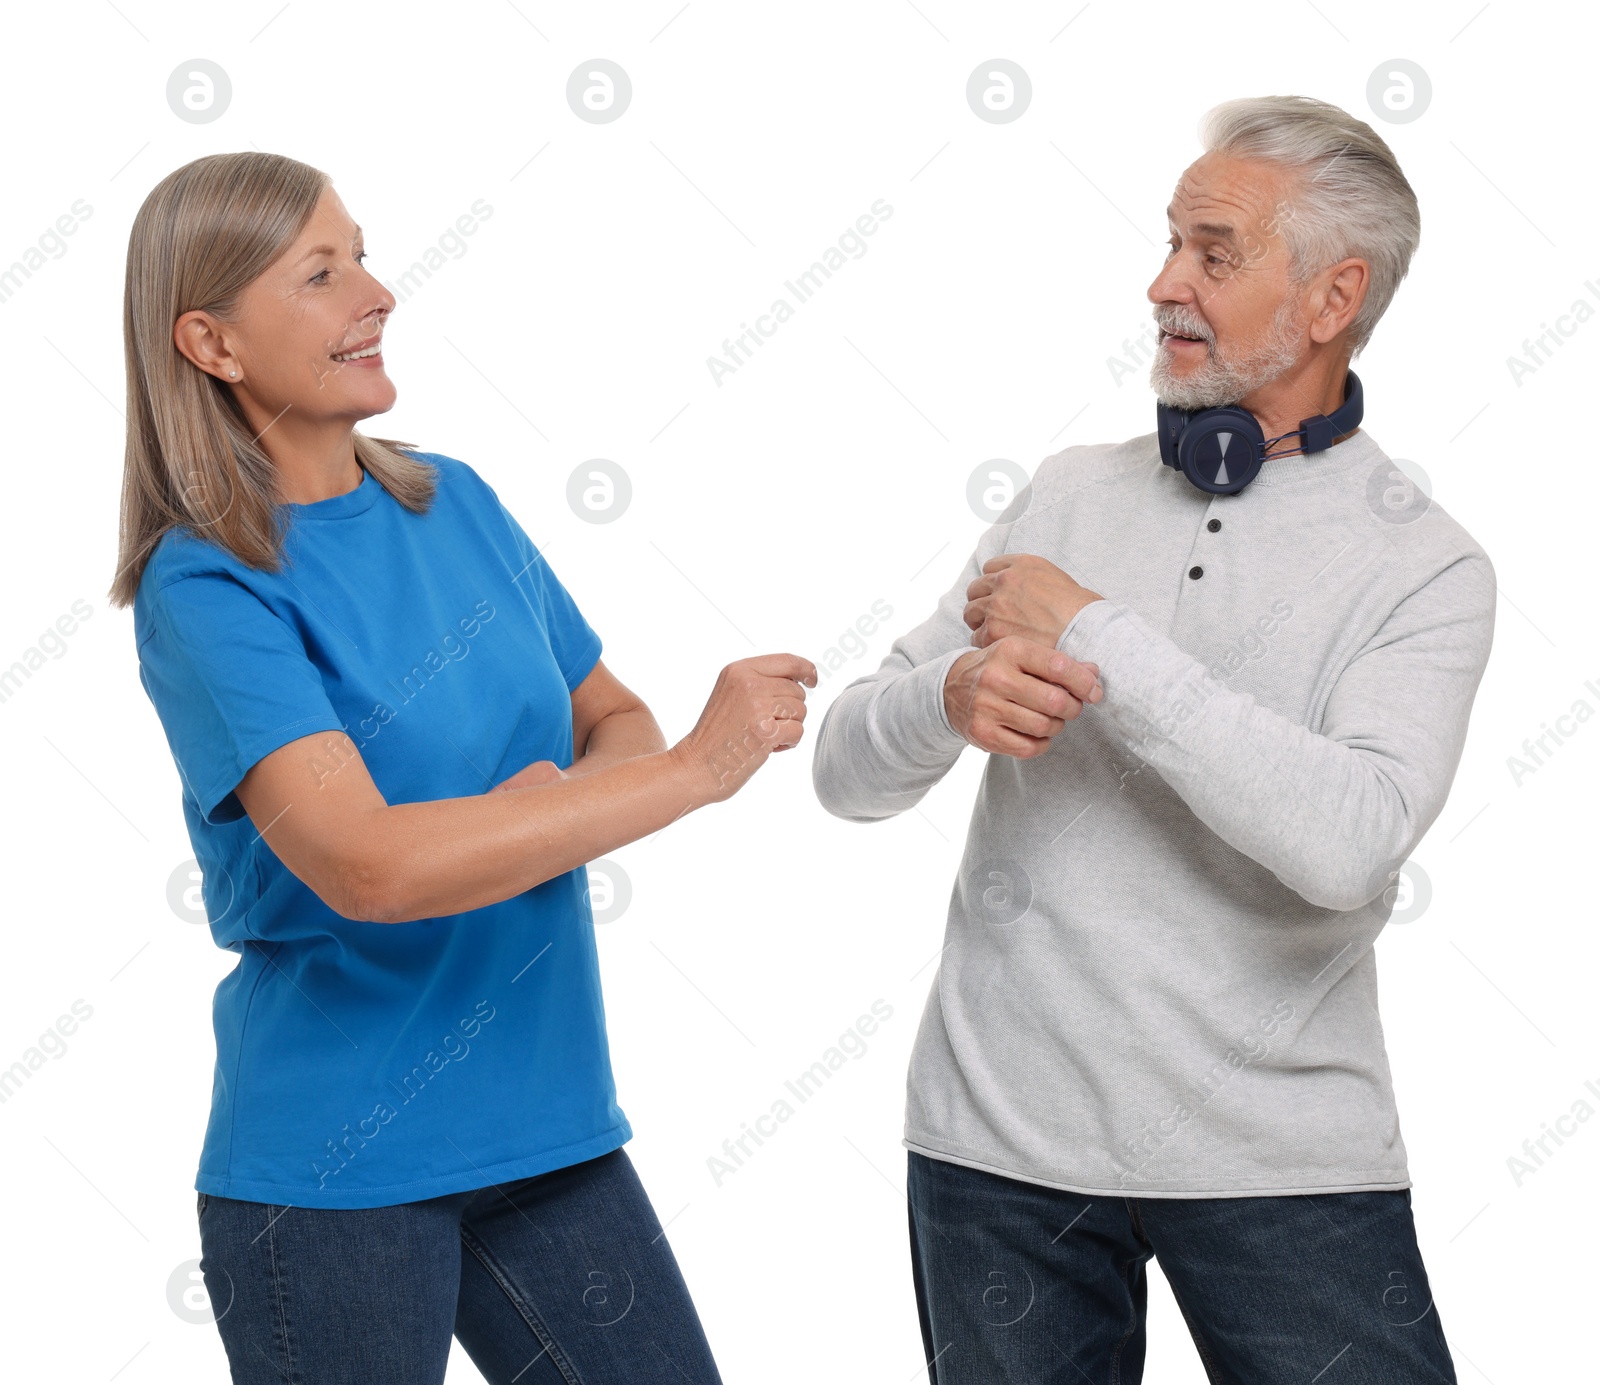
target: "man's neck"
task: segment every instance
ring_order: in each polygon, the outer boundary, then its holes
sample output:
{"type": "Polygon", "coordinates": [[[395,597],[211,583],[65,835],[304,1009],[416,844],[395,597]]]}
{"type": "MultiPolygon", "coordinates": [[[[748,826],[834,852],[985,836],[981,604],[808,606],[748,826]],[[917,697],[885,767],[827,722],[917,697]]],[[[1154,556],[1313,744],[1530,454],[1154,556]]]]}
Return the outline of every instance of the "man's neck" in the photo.
{"type": "MultiPolygon", "coordinates": [[[[1348,361],[1332,360],[1326,362],[1306,361],[1299,370],[1270,382],[1239,403],[1257,419],[1266,439],[1282,438],[1275,446],[1279,451],[1300,445],[1299,429],[1304,420],[1319,415],[1330,416],[1344,403],[1348,361]]],[[[1335,446],[1360,431],[1359,425],[1333,437],[1335,446]]]]}

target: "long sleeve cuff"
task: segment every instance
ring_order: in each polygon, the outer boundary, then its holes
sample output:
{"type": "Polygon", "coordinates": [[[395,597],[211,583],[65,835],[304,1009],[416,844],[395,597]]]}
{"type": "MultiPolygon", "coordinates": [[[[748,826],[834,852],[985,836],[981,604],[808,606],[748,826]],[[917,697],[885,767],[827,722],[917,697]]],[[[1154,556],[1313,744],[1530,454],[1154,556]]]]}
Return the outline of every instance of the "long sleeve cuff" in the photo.
{"type": "Polygon", "coordinates": [[[951,727],[944,708],[944,684],[953,663],[969,650],[959,647],[891,678],[865,681],[846,688],[829,708],[819,734],[813,765],[814,782],[820,801],[835,815],[862,821],[888,817],[914,806],[958,758],[968,741],[951,727]]]}
{"type": "Polygon", "coordinates": [[[897,789],[914,791],[918,797],[930,786],[929,771],[940,777],[968,743],[949,723],[944,702],[944,686],[952,665],[971,649],[957,648],[922,664],[893,679],[860,689],[868,698],[864,729],[869,739],[870,762],[880,769],[879,783],[887,778],[897,789]]]}
{"type": "Polygon", "coordinates": [[[1068,623],[1055,647],[1077,661],[1098,665],[1109,705],[1114,685],[1115,705],[1114,726],[1126,742],[1138,750],[1154,737],[1170,738],[1190,714],[1223,686],[1205,666],[1152,629],[1128,608],[1104,597],[1081,608],[1068,623]]]}
{"type": "Polygon", "coordinates": [[[1081,607],[1068,622],[1055,647],[1079,662],[1097,662],[1093,655],[1084,651],[1095,642],[1097,634],[1115,615],[1123,612],[1125,608],[1110,600],[1102,598],[1081,607]]]}

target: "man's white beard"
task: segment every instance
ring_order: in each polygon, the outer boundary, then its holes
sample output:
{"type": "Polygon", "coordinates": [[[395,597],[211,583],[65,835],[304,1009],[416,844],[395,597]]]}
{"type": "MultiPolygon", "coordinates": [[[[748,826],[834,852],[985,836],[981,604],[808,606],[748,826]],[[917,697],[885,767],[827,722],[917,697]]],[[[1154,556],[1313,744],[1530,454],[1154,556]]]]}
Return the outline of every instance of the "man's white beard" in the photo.
{"type": "Polygon", "coordinates": [[[1301,335],[1304,325],[1292,296],[1285,299],[1275,315],[1263,342],[1249,354],[1238,359],[1218,358],[1213,342],[1208,341],[1206,361],[1180,377],[1172,368],[1172,361],[1164,345],[1157,348],[1150,372],[1150,382],[1160,401],[1172,407],[1191,410],[1234,404],[1253,391],[1278,378],[1294,365],[1301,351],[1301,335]]]}

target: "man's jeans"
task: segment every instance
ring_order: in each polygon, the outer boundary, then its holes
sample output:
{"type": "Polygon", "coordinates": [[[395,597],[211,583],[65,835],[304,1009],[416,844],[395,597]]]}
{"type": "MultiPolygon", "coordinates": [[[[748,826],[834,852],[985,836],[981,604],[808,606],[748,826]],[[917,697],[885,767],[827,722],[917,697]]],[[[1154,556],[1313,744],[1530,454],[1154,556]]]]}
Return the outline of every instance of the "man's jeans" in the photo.
{"type": "Polygon", "coordinates": [[[620,1148],[594,1159],[522,1180],[403,1204],[367,1209],[309,1209],[199,1195],[201,1269],[236,1385],[435,1385],[443,1382],[453,1334],[490,1385],[717,1385],[718,1372],[670,1246],[626,1153],[620,1148]]]}
{"type": "Polygon", "coordinates": [[[908,1153],[911,1259],[923,1340],[933,1385],[1138,1385],[1145,1354],[1146,1262],[1154,1254],[1168,1280],[1212,1382],[1257,1385],[1454,1385],[1455,1375],[1418,1250],[1407,1191],[1191,1199],[1079,1195],[908,1153]]]}

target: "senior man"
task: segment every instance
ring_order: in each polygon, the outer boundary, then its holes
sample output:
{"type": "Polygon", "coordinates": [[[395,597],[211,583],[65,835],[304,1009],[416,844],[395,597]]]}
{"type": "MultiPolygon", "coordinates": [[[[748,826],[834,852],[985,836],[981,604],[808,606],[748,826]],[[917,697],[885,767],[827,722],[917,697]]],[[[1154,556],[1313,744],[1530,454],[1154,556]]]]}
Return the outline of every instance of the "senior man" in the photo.
{"type": "Polygon", "coordinates": [[[927,620],[896,640],[880,668],[840,693],[818,732],[813,783],[826,809],[851,821],[879,821],[913,806],[971,744],[989,753],[949,908],[945,946],[911,1055],[905,1133],[913,1274],[930,1379],[940,1385],[1138,1382],[1144,1361],[1145,1262],[1157,1257],[1212,1380],[1247,1385],[1449,1382],[1456,1380],[1415,1238],[1407,1169],[1377,1007],[1374,943],[1393,906],[1396,874],[1444,806],[1492,639],[1496,585],[1490,560],[1464,529],[1413,487],[1359,423],[1360,389],[1349,369],[1403,278],[1420,233],[1416,200],[1390,149],[1365,122],[1308,97],[1224,102],[1201,125],[1205,154],[1184,171],[1169,208],[1170,250],[1148,293],[1163,336],[1151,374],[1159,429],[1121,443],[1071,447],[1043,461],[927,620]]]}

